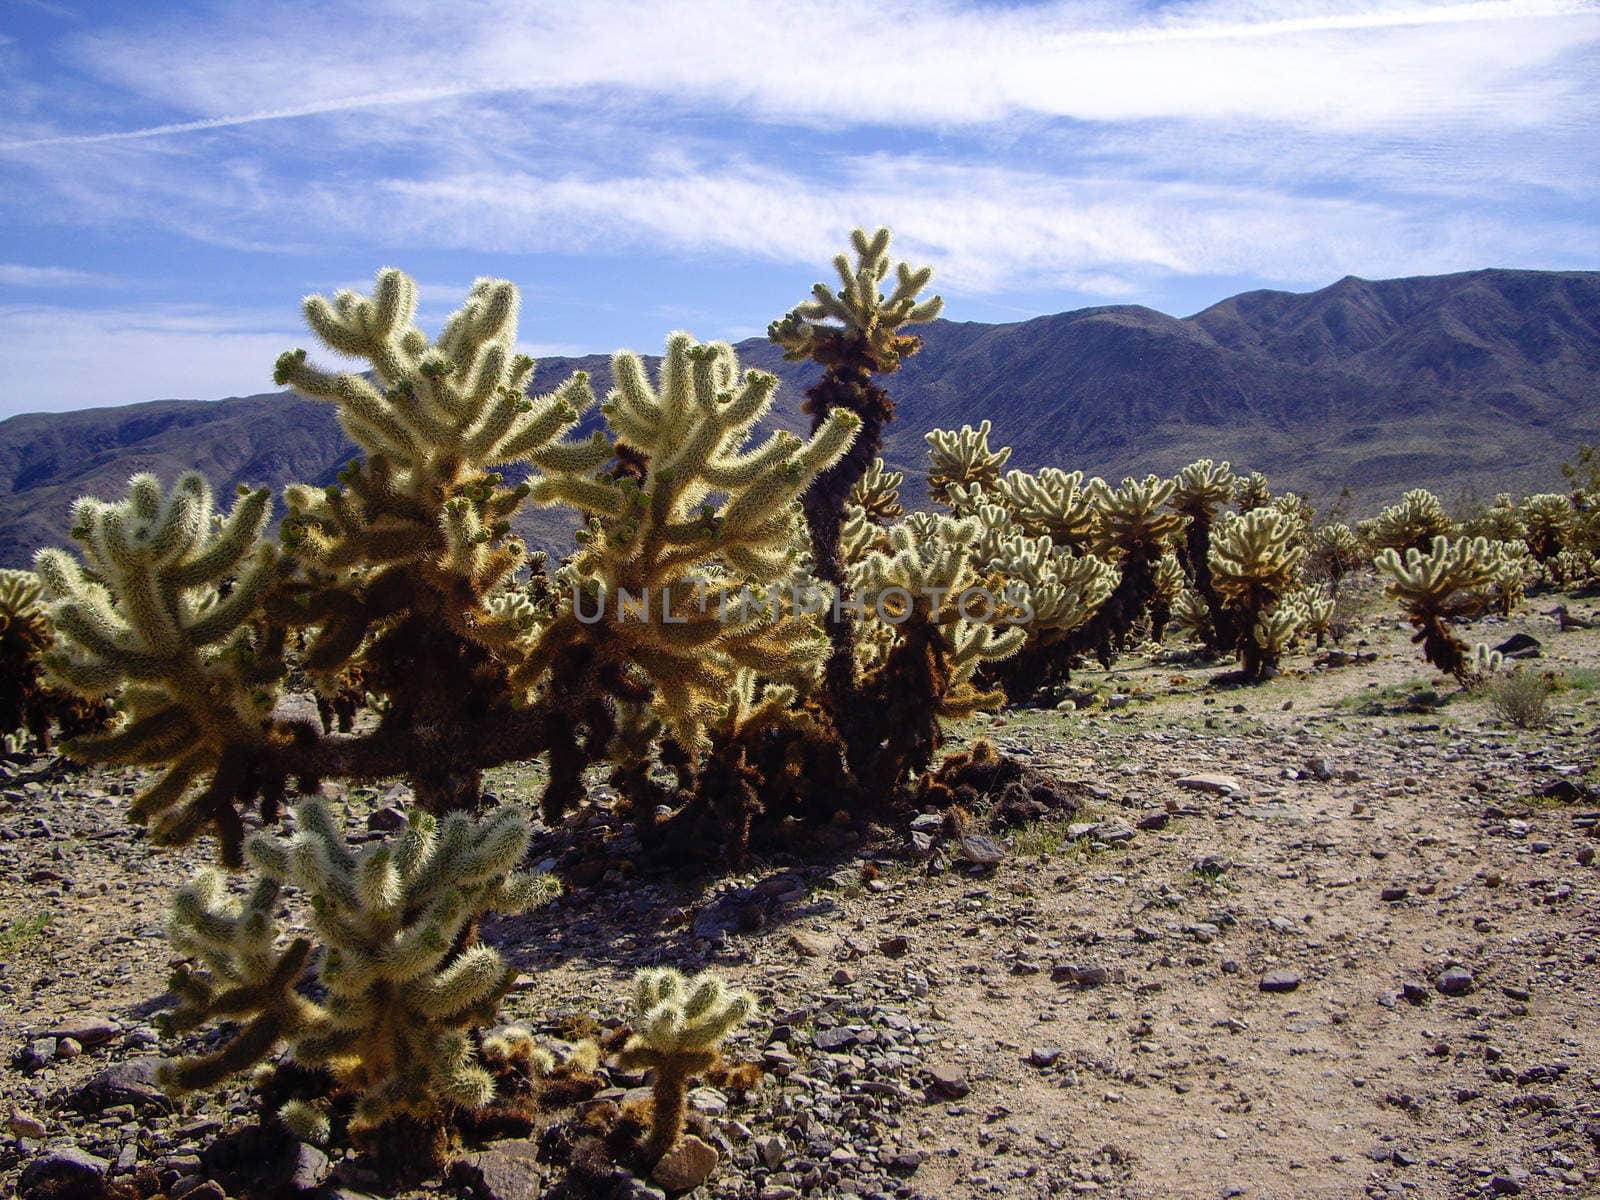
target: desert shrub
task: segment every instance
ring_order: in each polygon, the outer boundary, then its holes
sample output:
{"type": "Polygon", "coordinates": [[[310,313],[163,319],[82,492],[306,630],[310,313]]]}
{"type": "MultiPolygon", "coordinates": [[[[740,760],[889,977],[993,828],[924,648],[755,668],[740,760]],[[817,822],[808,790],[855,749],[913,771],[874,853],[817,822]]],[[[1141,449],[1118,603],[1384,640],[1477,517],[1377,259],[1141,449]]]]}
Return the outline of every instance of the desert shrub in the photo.
{"type": "Polygon", "coordinates": [[[1519,729],[1535,729],[1544,727],[1550,720],[1549,699],[1551,690],[1549,683],[1540,673],[1522,668],[1494,673],[1482,684],[1481,693],[1493,713],[1502,720],[1519,729]]]}

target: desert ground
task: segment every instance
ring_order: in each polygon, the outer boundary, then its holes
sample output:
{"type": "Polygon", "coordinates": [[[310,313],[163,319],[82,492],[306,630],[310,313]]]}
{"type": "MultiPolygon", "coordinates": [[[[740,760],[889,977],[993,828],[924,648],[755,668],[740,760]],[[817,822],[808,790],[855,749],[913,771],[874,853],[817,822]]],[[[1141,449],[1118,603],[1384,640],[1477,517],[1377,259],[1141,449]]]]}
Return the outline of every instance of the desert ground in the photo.
{"type": "MultiPolygon", "coordinates": [[[[1338,654],[1296,653],[1279,679],[1250,688],[1217,685],[1229,664],[1186,662],[1177,645],[1074,674],[1081,708],[1013,709],[959,726],[952,748],[986,737],[1045,773],[1080,809],[989,834],[1006,852],[997,865],[972,863],[950,821],[857,829],[824,861],[767,853],[741,874],[685,872],[628,858],[629,840],[603,789],[565,828],[539,834],[532,856],[566,877],[570,892],[549,908],[484,930],[524,972],[504,1014],[552,1040],[627,1019],[630,976],[639,965],[712,966],[759,995],[762,1015],[732,1042],[732,1057],[764,1066],[764,1083],[747,1095],[700,1088],[691,1100],[723,1162],[695,1196],[777,1200],[811,1197],[1250,1197],[1255,1199],[1600,1195],[1600,775],[1593,774],[1600,703],[1600,629],[1561,632],[1537,595],[1512,620],[1482,620],[1466,636],[1493,644],[1522,631],[1543,645],[1522,667],[1555,680],[1545,727],[1523,730],[1427,667],[1394,611],[1374,595],[1358,611],[1338,654]],[[610,830],[611,859],[595,861],[593,847],[610,830]]],[[[205,1038],[166,1039],[155,1027],[173,957],[162,928],[166,892],[210,859],[207,844],[156,855],[124,815],[137,773],[84,771],[48,757],[0,764],[0,1062],[0,1183],[9,1193],[30,1161],[71,1146],[102,1161],[111,1182],[149,1168],[169,1195],[216,1199],[205,1152],[216,1136],[257,1116],[246,1084],[172,1104],[151,1085],[150,1063],[205,1038]]],[[[424,1193],[522,1200],[556,1179],[556,1170],[510,1145],[479,1148],[462,1170],[424,1193]]],[[[304,1147],[286,1168],[285,1193],[353,1196],[377,1188],[360,1162],[304,1147]]],[[[405,789],[356,789],[345,797],[352,836],[364,837],[374,810],[405,806],[405,789]]],[[[490,782],[501,803],[534,798],[538,770],[501,769],[490,782]]]]}

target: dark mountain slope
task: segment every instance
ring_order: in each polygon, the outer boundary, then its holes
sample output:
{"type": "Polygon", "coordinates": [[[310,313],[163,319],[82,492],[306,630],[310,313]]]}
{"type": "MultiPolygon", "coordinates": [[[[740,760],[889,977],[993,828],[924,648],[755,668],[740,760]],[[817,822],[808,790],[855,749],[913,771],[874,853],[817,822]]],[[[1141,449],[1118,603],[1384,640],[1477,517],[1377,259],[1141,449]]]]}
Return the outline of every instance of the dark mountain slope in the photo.
{"type": "MultiPolygon", "coordinates": [[[[1485,271],[1373,282],[1349,277],[1312,294],[1250,291],[1181,320],[1136,305],[1095,308],[1002,325],[938,321],[925,329],[925,350],[888,381],[900,412],[886,445],[890,462],[921,478],[925,430],[991,419],[994,445],[1010,444],[1018,467],[1057,465],[1117,479],[1126,474],[1167,473],[1199,456],[1221,457],[1326,501],[1348,484],[1368,510],[1412,486],[1428,486],[1445,497],[1560,486],[1559,466],[1583,442],[1600,442],[1600,272],[1485,271]]],[[[79,494],[118,495],[132,472],[150,469],[166,477],[198,466],[223,494],[237,483],[328,482],[353,452],[326,406],[279,393],[213,402],[162,402],[57,415],[27,415],[0,423],[0,564],[24,565],[34,546],[63,539],[70,503],[79,494]]],[[[760,339],[738,346],[744,365],[775,371],[783,379],[772,421],[793,430],[808,424],[798,407],[816,368],[782,362],[779,350],[760,339]]],[[[546,391],[576,369],[589,370],[601,395],[610,384],[606,356],[542,361],[534,389],[546,391]]],[[[564,547],[567,526],[555,513],[531,515],[524,530],[536,542],[564,547]]]]}

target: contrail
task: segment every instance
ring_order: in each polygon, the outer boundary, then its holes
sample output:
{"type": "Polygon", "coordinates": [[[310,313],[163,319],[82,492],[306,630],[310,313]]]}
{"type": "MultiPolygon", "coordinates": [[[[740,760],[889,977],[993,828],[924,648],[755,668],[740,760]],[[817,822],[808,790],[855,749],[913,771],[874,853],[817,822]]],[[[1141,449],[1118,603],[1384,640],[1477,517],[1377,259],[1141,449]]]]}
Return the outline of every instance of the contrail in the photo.
{"type": "Polygon", "coordinates": [[[497,86],[462,85],[458,86],[370,93],[338,98],[307,105],[161,125],[132,130],[94,134],[58,136],[0,143],[0,151],[67,145],[83,145],[149,138],[189,132],[232,127],[267,121],[317,115],[325,113],[411,102],[423,102],[505,89],[497,86]]]}

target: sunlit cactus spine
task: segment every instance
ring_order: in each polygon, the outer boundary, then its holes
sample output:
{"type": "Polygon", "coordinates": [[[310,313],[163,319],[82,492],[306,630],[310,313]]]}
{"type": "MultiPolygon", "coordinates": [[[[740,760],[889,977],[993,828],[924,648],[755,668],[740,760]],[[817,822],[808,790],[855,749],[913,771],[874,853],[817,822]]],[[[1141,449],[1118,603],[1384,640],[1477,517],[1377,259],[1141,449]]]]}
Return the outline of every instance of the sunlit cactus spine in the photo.
{"type": "Polygon", "coordinates": [[[653,1071],[653,1113],[645,1149],[651,1159],[659,1159],[683,1137],[690,1081],[717,1066],[721,1058],[721,1043],[740,1025],[750,1020],[758,1009],[754,996],[745,991],[731,988],[709,971],[690,978],[671,968],[642,969],[635,977],[634,998],[637,1025],[618,1058],[625,1069],[653,1071]]]}
{"type": "Polygon", "coordinates": [[[1482,594],[1494,579],[1501,558],[1486,538],[1450,538],[1436,536],[1426,554],[1410,546],[1403,554],[1392,547],[1379,552],[1373,563],[1387,581],[1386,592],[1400,603],[1417,632],[1412,641],[1422,643],[1427,662],[1465,682],[1470,678],[1467,645],[1449,628],[1452,620],[1477,615],[1483,610],[1482,594]]]}

